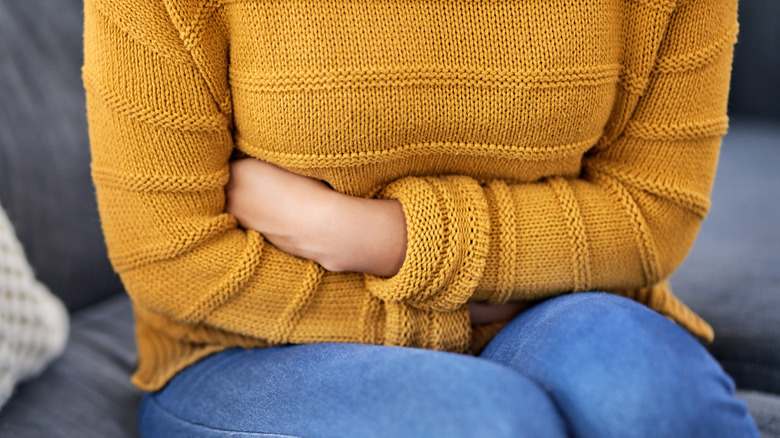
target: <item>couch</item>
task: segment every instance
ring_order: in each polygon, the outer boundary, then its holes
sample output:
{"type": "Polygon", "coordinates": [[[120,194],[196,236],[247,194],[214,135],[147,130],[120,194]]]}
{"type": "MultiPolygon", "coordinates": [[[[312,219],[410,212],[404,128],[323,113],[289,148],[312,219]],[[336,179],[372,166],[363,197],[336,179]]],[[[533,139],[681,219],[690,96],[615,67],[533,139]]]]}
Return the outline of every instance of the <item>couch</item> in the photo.
{"type": "MultiPolygon", "coordinates": [[[[71,334],[66,350],[42,375],[19,386],[7,405],[0,409],[0,437],[136,437],[136,408],[142,394],[129,383],[135,359],[132,317],[129,301],[108,262],[99,224],[89,170],[89,157],[83,89],[80,80],[82,7],[79,0],[0,1],[0,203],[5,207],[39,279],[64,301],[71,314],[71,334]]],[[[678,296],[714,325],[717,336],[710,350],[734,379],[765,437],[780,437],[780,212],[780,122],[734,118],[724,144],[713,196],[713,208],[689,257],[671,279],[678,296]]]]}

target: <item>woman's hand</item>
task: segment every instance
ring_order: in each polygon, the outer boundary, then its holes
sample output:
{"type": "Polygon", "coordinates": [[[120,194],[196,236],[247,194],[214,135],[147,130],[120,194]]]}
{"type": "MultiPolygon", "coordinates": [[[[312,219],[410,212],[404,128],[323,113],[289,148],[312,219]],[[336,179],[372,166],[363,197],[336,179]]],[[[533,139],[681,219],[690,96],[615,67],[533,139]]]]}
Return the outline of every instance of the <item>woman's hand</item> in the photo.
{"type": "Polygon", "coordinates": [[[525,310],[531,307],[532,303],[523,301],[513,301],[503,304],[492,304],[481,302],[469,302],[468,305],[472,324],[486,324],[503,321],[509,321],[525,310]]]}
{"type": "MultiPolygon", "coordinates": [[[[362,272],[382,276],[393,276],[399,271],[404,261],[407,244],[405,216],[399,201],[368,199],[349,196],[336,192],[320,181],[298,175],[266,162],[251,158],[246,158],[230,162],[230,181],[226,187],[226,211],[235,217],[242,227],[260,232],[264,238],[282,251],[317,262],[330,271],[347,271],[362,272]]],[[[490,304],[479,302],[468,302],[472,324],[482,324],[509,320],[531,306],[526,302],[512,302],[504,304],[490,304]]]]}
{"type": "Polygon", "coordinates": [[[230,180],[226,188],[226,211],[236,217],[242,227],[258,231],[271,243],[282,251],[317,262],[329,271],[348,271],[363,272],[381,276],[391,276],[397,273],[404,261],[407,243],[405,216],[399,201],[367,199],[349,196],[335,191],[322,182],[292,173],[266,162],[250,158],[233,161],[230,165],[230,180]]]}

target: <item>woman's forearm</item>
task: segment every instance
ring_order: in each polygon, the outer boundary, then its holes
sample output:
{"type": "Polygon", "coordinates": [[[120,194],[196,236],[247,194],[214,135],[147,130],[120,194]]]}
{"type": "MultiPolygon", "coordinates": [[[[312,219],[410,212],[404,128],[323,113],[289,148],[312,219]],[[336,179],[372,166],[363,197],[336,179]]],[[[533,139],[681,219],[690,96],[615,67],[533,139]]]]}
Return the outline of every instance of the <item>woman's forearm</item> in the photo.
{"type": "MultiPolygon", "coordinates": [[[[322,182],[295,174],[263,161],[249,158],[231,162],[231,177],[226,189],[226,211],[235,216],[243,227],[259,231],[270,242],[282,251],[317,262],[327,270],[340,272],[349,271],[390,277],[398,273],[405,260],[407,244],[406,218],[401,203],[395,200],[368,199],[350,196],[334,191],[322,182]]],[[[473,303],[468,303],[473,324],[481,324],[512,319],[530,305],[524,302],[500,304],[473,303]]]]}
{"type": "Polygon", "coordinates": [[[270,242],[285,252],[315,261],[329,271],[353,271],[388,277],[397,273],[403,264],[407,243],[405,216],[400,201],[368,199],[340,194],[321,182],[295,174],[268,163],[253,159],[242,159],[231,163],[231,178],[226,190],[226,211],[235,216],[243,227],[259,231],[270,242]]]}
{"type": "Polygon", "coordinates": [[[407,247],[407,235],[406,220],[400,201],[371,199],[341,195],[333,209],[329,231],[323,237],[325,245],[329,248],[321,264],[327,269],[333,271],[348,271],[361,272],[386,277],[390,277],[398,273],[404,261],[407,247]]]}

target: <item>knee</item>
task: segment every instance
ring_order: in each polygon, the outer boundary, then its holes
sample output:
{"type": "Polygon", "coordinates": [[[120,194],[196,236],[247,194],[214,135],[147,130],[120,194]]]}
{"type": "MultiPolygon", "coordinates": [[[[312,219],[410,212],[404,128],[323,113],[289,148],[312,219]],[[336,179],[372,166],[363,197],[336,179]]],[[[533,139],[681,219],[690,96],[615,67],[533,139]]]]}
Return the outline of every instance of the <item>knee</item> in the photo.
{"type": "Polygon", "coordinates": [[[224,431],[240,436],[245,432],[259,432],[289,436],[433,436],[460,437],[483,436],[500,437],[537,436],[566,437],[566,425],[546,393],[529,379],[502,366],[469,356],[416,349],[345,344],[312,344],[223,353],[203,360],[183,372],[159,393],[145,397],[141,412],[141,428],[152,436],[171,436],[170,430],[191,431],[180,436],[203,436],[207,429],[224,431]]]}
{"type": "Polygon", "coordinates": [[[735,434],[735,430],[750,430],[752,423],[744,404],[733,396],[734,384],[702,345],[681,328],[666,318],[640,304],[622,297],[603,293],[582,293],[553,299],[541,304],[510,324],[503,338],[485,352],[525,373],[549,389],[552,397],[574,429],[582,432],[580,436],[641,436],[651,430],[655,436],[748,436],[735,434]]]}
{"type": "Polygon", "coordinates": [[[637,365],[653,362],[662,358],[696,356],[700,359],[709,359],[707,352],[690,334],[667,318],[637,302],[614,294],[599,292],[589,292],[564,295],[540,303],[513,320],[491,343],[486,350],[487,354],[499,354],[500,349],[516,352],[526,347],[532,347],[538,343],[558,345],[566,349],[574,349],[580,354],[591,353],[601,355],[611,348],[617,350],[624,349],[636,359],[637,365]]]}

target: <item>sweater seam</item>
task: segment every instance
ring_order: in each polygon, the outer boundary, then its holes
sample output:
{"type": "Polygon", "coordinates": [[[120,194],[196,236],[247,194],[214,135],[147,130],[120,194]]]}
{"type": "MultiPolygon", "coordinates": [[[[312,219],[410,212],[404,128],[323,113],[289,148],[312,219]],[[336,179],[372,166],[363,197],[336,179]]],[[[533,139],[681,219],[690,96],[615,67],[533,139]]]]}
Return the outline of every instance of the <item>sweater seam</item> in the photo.
{"type": "Polygon", "coordinates": [[[198,61],[193,51],[197,46],[201,39],[200,35],[195,33],[195,30],[200,30],[202,26],[201,22],[204,18],[214,11],[214,5],[221,8],[221,2],[213,0],[207,0],[210,4],[200,3],[200,10],[197,17],[197,22],[189,24],[186,29],[187,39],[193,38],[190,48],[184,37],[184,31],[177,26],[177,22],[173,15],[175,11],[175,6],[171,4],[173,0],[163,0],[163,1],[168,18],[172,26],[176,30],[183,48],[189,56],[189,58],[197,71],[201,81],[205,84],[211,99],[218,109],[219,113],[229,121],[232,119],[229,112],[225,109],[229,98],[225,95],[224,102],[220,99],[214,85],[208,78],[205,73],[205,67],[198,61]],[[208,8],[209,13],[203,13],[202,10],[208,8]],[[197,42],[195,39],[193,35],[197,35],[197,42]]]}
{"type": "MultiPolygon", "coordinates": [[[[174,113],[162,110],[155,110],[149,111],[149,108],[140,106],[135,102],[101,85],[99,80],[87,69],[83,67],[82,72],[83,82],[86,90],[99,96],[104,105],[110,108],[115,115],[134,120],[151,126],[178,131],[191,132],[210,132],[221,131],[227,128],[228,122],[223,114],[219,111],[220,118],[207,114],[174,113]]],[[[194,67],[188,63],[187,66],[194,67]]]]}
{"type": "MultiPolygon", "coordinates": [[[[619,140],[624,134],[627,125],[634,120],[637,109],[640,105],[642,96],[646,93],[651,84],[653,70],[658,61],[660,48],[668,37],[671,20],[671,16],[682,2],[675,4],[674,0],[651,0],[651,1],[664,4],[663,7],[655,7],[654,9],[661,11],[665,14],[665,20],[663,33],[659,40],[654,52],[652,61],[644,65],[642,70],[648,70],[641,75],[625,67],[621,78],[626,77],[620,83],[624,85],[625,90],[631,95],[637,96],[636,100],[628,112],[625,116],[624,123],[612,136],[612,140],[610,144],[619,140]]],[[[641,2],[643,5],[653,7],[646,2],[641,2]]]]}
{"type": "Polygon", "coordinates": [[[261,437],[300,438],[304,438],[299,435],[292,435],[269,432],[253,432],[218,428],[206,425],[185,419],[167,409],[156,399],[156,394],[149,394],[148,397],[150,397],[149,402],[154,403],[157,407],[160,410],[169,416],[179,421],[190,425],[217,432],[230,433],[228,434],[239,433],[245,435],[249,435],[261,437]]]}
{"type": "Polygon", "coordinates": [[[103,17],[104,19],[122,32],[122,34],[161,57],[165,58],[182,65],[194,66],[192,60],[187,51],[177,52],[172,50],[164,44],[152,44],[153,41],[145,41],[137,36],[119,21],[114,19],[109,13],[104,10],[100,0],[93,0],[89,2],[94,4],[95,9],[99,15],[103,17]],[[161,48],[166,48],[166,50],[161,50],[161,48]]]}

